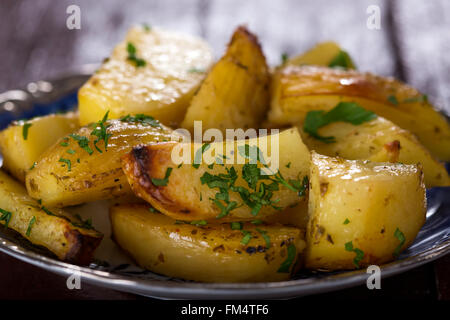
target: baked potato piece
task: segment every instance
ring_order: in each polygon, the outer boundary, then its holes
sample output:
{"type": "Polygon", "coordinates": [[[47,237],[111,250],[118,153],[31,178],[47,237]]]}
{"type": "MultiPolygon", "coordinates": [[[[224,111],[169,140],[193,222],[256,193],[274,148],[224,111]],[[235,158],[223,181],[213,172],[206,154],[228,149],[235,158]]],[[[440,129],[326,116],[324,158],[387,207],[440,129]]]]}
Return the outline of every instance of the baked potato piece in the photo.
{"type": "Polygon", "coordinates": [[[55,143],[57,139],[74,131],[78,128],[78,114],[71,112],[64,114],[53,114],[46,116],[39,117],[28,120],[18,121],[13,122],[9,127],[0,132],[0,148],[3,158],[3,168],[20,181],[24,183],[26,172],[28,172],[40,155],[48,148],[55,143]]]}
{"type": "Polygon", "coordinates": [[[78,95],[81,126],[99,120],[109,109],[111,118],[117,118],[130,114],[144,114],[152,116],[168,125],[177,126],[182,120],[193,96],[203,79],[213,60],[211,49],[206,42],[190,35],[176,33],[153,27],[149,30],[144,27],[135,27],[130,29],[124,41],[116,46],[110,58],[106,60],[100,68],[80,90],[78,95]]]}
{"type": "Polygon", "coordinates": [[[326,143],[313,137],[301,130],[303,140],[310,150],[314,150],[321,154],[329,156],[339,156],[346,159],[357,160],[369,160],[375,162],[398,162],[408,164],[414,164],[421,163],[423,168],[425,183],[427,187],[445,186],[450,186],[450,179],[445,166],[432,156],[428,150],[420,143],[416,137],[409,132],[400,128],[388,120],[378,116],[376,119],[358,125],[342,122],[334,122],[323,127],[318,130],[319,135],[323,137],[333,136],[335,139],[335,143],[326,143]]]}
{"type": "Polygon", "coordinates": [[[351,58],[347,52],[340,48],[338,44],[332,41],[328,42],[319,43],[314,47],[302,54],[291,58],[287,60],[286,65],[296,65],[300,66],[307,65],[312,65],[334,67],[342,67],[350,69],[356,69],[355,65],[351,58]]]}
{"type": "Polygon", "coordinates": [[[25,188],[18,182],[0,170],[0,223],[16,231],[35,245],[42,246],[46,248],[57,256],[61,260],[77,264],[86,265],[91,261],[95,250],[102,240],[103,235],[94,229],[89,222],[84,222],[71,216],[66,212],[60,209],[50,208],[43,207],[40,203],[29,197],[25,188]]]}
{"type": "Polygon", "coordinates": [[[309,170],[309,151],[303,143],[297,129],[293,128],[277,134],[245,140],[222,142],[207,144],[167,142],[155,145],[139,146],[123,157],[123,169],[134,192],[161,212],[175,219],[190,221],[197,220],[215,220],[220,219],[226,221],[261,219],[274,214],[280,210],[299,203],[306,194],[309,170]],[[255,150],[259,148],[263,160],[250,163],[242,155],[243,150],[255,150]],[[184,150],[188,153],[195,154],[195,160],[200,160],[203,152],[203,161],[192,162],[183,157],[177,163],[174,157],[184,150]],[[261,170],[265,161],[271,170],[262,169],[270,175],[262,175],[261,170]],[[268,155],[272,155],[270,161],[268,155]]]}
{"type": "Polygon", "coordinates": [[[149,212],[149,206],[132,205],[111,206],[110,213],[113,237],[117,244],[131,255],[141,267],[167,276],[205,282],[265,282],[286,280],[290,278],[290,274],[296,272],[297,261],[305,246],[303,233],[300,229],[278,225],[255,225],[251,223],[238,223],[238,227],[233,230],[230,223],[216,224],[201,222],[196,225],[174,220],[162,214],[149,212]]]}
{"type": "Polygon", "coordinates": [[[81,128],[74,133],[62,138],[42,155],[33,169],[28,172],[26,178],[26,187],[31,197],[42,200],[45,205],[60,207],[80,204],[86,202],[123,196],[132,193],[121,167],[120,157],[131,150],[133,146],[167,140],[173,137],[172,131],[150,117],[127,117],[122,120],[110,120],[81,128]],[[104,130],[103,139],[95,143],[101,135],[103,125],[104,130]]]}
{"type": "Polygon", "coordinates": [[[308,66],[287,66],[273,76],[271,109],[268,116],[269,122],[276,125],[285,125],[303,122],[307,112],[314,110],[329,110],[333,108],[341,101],[355,102],[385,118],[416,135],[421,143],[436,157],[443,161],[450,161],[450,127],[447,121],[428,101],[427,97],[415,89],[391,78],[385,78],[366,73],[361,73],[357,71],[308,66]]]}
{"type": "Polygon", "coordinates": [[[380,265],[394,259],[398,254],[412,243],[425,220],[426,210],[426,197],[422,171],[419,165],[410,165],[372,162],[328,157],[312,152],[312,159],[310,179],[309,210],[309,219],[307,233],[306,267],[310,269],[323,269],[328,270],[351,269],[375,264],[380,265]]]}
{"type": "Polygon", "coordinates": [[[217,128],[223,131],[228,128],[257,128],[265,115],[269,105],[269,70],[264,56],[256,36],[252,34],[244,27],[239,27],[234,33],[225,55],[214,65],[201,86],[198,92],[192,100],[182,124],[183,127],[193,131],[194,121],[202,121],[202,129],[217,128]]]}

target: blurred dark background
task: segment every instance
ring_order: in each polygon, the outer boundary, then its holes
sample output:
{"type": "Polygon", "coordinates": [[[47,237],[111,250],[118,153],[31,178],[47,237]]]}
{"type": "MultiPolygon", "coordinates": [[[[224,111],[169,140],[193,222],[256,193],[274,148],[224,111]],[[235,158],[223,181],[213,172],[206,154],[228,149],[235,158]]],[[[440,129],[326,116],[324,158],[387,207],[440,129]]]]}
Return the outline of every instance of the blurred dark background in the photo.
{"type": "MultiPolygon", "coordinates": [[[[274,65],[280,62],[282,53],[295,55],[324,40],[334,40],[350,53],[360,70],[396,77],[411,84],[430,96],[433,102],[450,111],[450,0],[398,0],[394,1],[382,0],[321,0],[309,1],[287,0],[137,0],[133,1],[107,0],[0,0],[0,92],[11,89],[26,87],[30,81],[55,78],[60,74],[79,68],[83,64],[98,63],[108,56],[115,44],[123,38],[128,28],[134,24],[147,23],[197,35],[206,39],[213,47],[216,57],[220,57],[233,30],[238,24],[246,24],[259,38],[269,62],[274,65]],[[66,26],[68,5],[78,5],[81,10],[81,30],[69,30],[66,26]],[[369,6],[377,6],[380,11],[380,29],[368,29],[367,21],[373,12],[367,12],[369,6]]],[[[134,296],[88,286],[79,292],[69,292],[65,287],[63,279],[0,254],[0,298],[134,298],[134,296]]],[[[397,277],[386,280],[386,287],[378,293],[371,293],[364,287],[347,290],[328,297],[369,297],[376,296],[450,299],[450,280],[448,274],[450,259],[447,257],[397,277]]]]}

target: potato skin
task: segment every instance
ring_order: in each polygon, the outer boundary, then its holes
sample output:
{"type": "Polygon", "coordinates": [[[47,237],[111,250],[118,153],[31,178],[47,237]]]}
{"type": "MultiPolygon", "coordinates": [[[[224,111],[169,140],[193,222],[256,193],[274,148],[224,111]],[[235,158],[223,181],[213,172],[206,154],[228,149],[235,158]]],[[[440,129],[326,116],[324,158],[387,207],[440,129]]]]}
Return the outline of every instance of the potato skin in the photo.
{"type": "Polygon", "coordinates": [[[78,129],[78,114],[72,112],[64,114],[55,114],[34,118],[26,121],[27,124],[32,125],[28,129],[27,137],[25,141],[23,134],[23,127],[25,122],[14,122],[7,128],[0,132],[0,148],[3,158],[3,168],[20,181],[24,183],[26,173],[43,152],[55,143],[57,139],[78,129]]]}
{"type": "Polygon", "coordinates": [[[392,78],[385,78],[352,70],[346,70],[309,66],[294,66],[290,65],[280,70],[273,76],[271,107],[268,117],[269,122],[276,125],[284,125],[298,123],[302,123],[307,113],[313,110],[323,110],[328,111],[342,101],[355,102],[366,108],[391,121],[403,129],[407,130],[416,135],[421,143],[436,157],[443,161],[450,161],[450,127],[447,121],[423,96],[420,92],[413,88],[392,78]],[[396,97],[398,105],[391,103],[388,99],[392,96],[396,97]]]}
{"type": "Polygon", "coordinates": [[[111,56],[87,82],[80,90],[78,94],[81,126],[97,121],[109,110],[111,118],[117,118],[130,114],[144,114],[152,116],[170,126],[177,126],[182,121],[193,95],[200,85],[213,61],[212,51],[206,42],[190,35],[171,32],[155,27],[148,31],[141,27],[133,27],[129,31],[125,39],[116,46],[111,56]],[[128,60],[127,43],[133,44],[136,49],[136,56],[145,60],[146,66],[136,67],[134,63],[128,60]]]}
{"type": "Polygon", "coordinates": [[[444,165],[431,155],[429,151],[420,143],[416,137],[409,132],[400,128],[388,120],[378,117],[372,121],[363,123],[359,125],[353,125],[349,123],[339,122],[332,123],[319,129],[318,133],[322,136],[331,136],[335,137],[336,143],[325,143],[312,137],[300,129],[303,140],[310,150],[314,150],[321,154],[329,156],[339,156],[346,159],[355,160],[368,160],[376,162],[398,162],[406,164],[414,164],[421,163],[423,169],[425,181],[427,187],[450,186],[450,178],[444,165]]]}
{"type": "Polygon", "coordinates": [[[252,237],[248,245],[240,244],[244,234],[239,230],[232,230],[229,223],[221,224],[208,224],[204,226],[196,226],[184,223],[178,223],[174,220],[162,214],[149,212],[149,206],[135,205],[123,205],[110,207],[110,214],[114,240],[137,261],[139,265],[154,272],[160,273],[167,276],[205,282],[261,282],[280,281],[289,279],[291,273],[295,272],[296,263],[305,245],[303,238],[303,233],[300,229],[278,225],[263,225],[255,226],[250,223],[243,224],[243,230],[251,232],[252,237]],[[296,256],[289,269],[290,272],[277,272],[281,265],[287,259],[287,247],[292,244],[296,246],[296,256]],[[266,232],[270,239],[269,249],[257,228],[266,232]]]}
{"type": "MultiPolygon", "coordinates": [[[[77,264],[86,265],[91,261],[95,250],[101,242],[103,235],[94,229],[82,228],[79,221],[72,217],[66,212],[60,209],[52,208],[47,209],[54,215],[50,215],[42,209],[42,206],[28,195],[24,187],[10,177],[5,172],[0,171],[0,208],[7,211],[11,212],[11,218],[9,222],[8,227],[18,232],[25,238],[34,244],[45,247],[56,255],[61,260],[77,264]],[[30,225],[33,216],[35,221],[30,225]]],[[[5,221],[0,221],[4,226],[5,221]]]]}
{"type": "Polygon", "coordinates": [[[263,53],[256,37],[245,28],[241,26],[234,33],[224,56],[214,65],[191,102],[182,124],[184,128],[193,131],[194,121],[202,120],[202,129],[216,128],[223,131],[232,128],[257,128],[263,119],[269,106],[269,82],[270,76],[268,67],[263,53]]]}
{"type": "MultiPolygon", "coordinates": [[[[123,168],[131,187],[135,194],[144,199],[161,212],[175,219],[191,221],[196,220],[216,220],[221,211],[210,199],[214,198],[219,189],[211,189],[205,184],[201,184],[201,177],[207,172],[215,175],[225,173],[227,168],[234,167],[238,175],[236,186],[247,186],[241,174],[243,164],[226,164],[222,166],[215,164],[212,169],[208,169],[208,163],[202,162],[196,170],[191,164],[184,164],[180,167],[173,163],[171,157],[173,148],[178,145],[175,141],[145,146],[138,146],[122,158],[123,168]],[[152,183],[152,179],[159,179],[164,177],[169,166],[172,170],[166,186],[157,186],[152,183]]],[[[293,128],[280,133],[278,137],[280,154],[279,163],[279,168],[286,180],[293,179],[301,179],[309,174],[309,151],[303,143],[297,129],[293,128]]],[[[263,206],[256,216],[251,214],[251,208],[245,204],[230,211],[228,215],[222,218],[225,221],[262,219],[273,214],[282,212],[269,206],[263,206]]],[[[297,193],[281,185],[279,191],[274,191],[273,200],[278,199],[277,207],[285,208],[299,203],[302,199],[297,193]]],[[[242,201],[237,192],[230,192],[230,201],[236,201],[239,205],[242,201]]],[[[265,140],[270,147],[270,136],[260,137],[259,144],[263,146],[265,140]]],[[[251,145],[256,141],[251,139],[239,142],[243,145],[247,143],[251,145]]],[[[215,143],[218,150],[224,146],[226,142],[215,143]]],[[[198,150],[195,144],[189,144],[188,149],[198,150]]]]}
{"type": "Polygon", "coordinates": [[[164,126],[154,127],[137,123],[123,122],[119,120],[108,120],[108,126],[107,133],[112,135],[109,139],[107,151],[105,151],[103,141],[97,144],[103,153],[96,150],[93,144],[94,138],[91,137],[92,128],[87,126],[79,129],[75,134],[90,139],[89,146],[94,151],[91,155],[84,149],[73,138],[67,137],[62,138],[42,155],[34,168],[27,173],[26,180],[26,187],[31,197],[42,200],[45,205],[60,207],[79,204],[86,202],[117,197],[132,194],[125,176],[121,167],[120,157],[131,150],[133,146],[145,143],[146,144],[164,140],[169,140],[173,137],[170,129],[164,126]],[[71,161],[71,170],[69,171],[67,165],[59,161],[62,157],[71,161]],[[74,154],[69,154],[67,150],[73,150],[74,154]],[[67,146],[60,145],[66,142],[67,146]]]}
{"type": "Polygon", "coordinates": [[[359,263],[359,268],[373,264],[380,265],[394,259],[394,253],[401,243],[394,234],[398,228],[407,239],[401,247],[402,251],[411,244],[425,221],[426,209],[426,197],[421,166],[411,165],[367,162],[322,156],[312,152],[312,157],[309,205],[309,220],[307,230],[307,245],[305,264],[308,269],[340,270],[357,268],[354,262],[355,252],[346,250],[346,243],[351,241],[354,248],[362,250],[364,254],[363,258],[359,263]]]}

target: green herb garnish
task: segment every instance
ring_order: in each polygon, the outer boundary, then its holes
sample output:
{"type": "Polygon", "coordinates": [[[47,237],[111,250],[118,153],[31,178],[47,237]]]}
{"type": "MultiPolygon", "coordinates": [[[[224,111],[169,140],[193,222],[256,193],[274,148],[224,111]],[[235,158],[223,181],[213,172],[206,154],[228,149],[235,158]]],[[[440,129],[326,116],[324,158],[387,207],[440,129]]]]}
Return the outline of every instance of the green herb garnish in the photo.
{"type": "Polygon", "coordinates": [[[33,125],[30,123],[25,122],[23,125],[22,130],[23,140],[27,140],[28,136],[28,134],[29,128],[33,125]]]}
{"type": "Polygon", "coordinates": [[[359,104],[352,102],[340,102],[331,110],[327,112],[320,110],[308,112],[305,119],[303,130],[311,136],[326,143],[331,143],[336,142],[335,138],[331,136],[325,137],[318,135],[318,129],[331,123],[340,121],[358,125],[376,118],[376,114],[363,108],[359,104]]]}
{"type": "Polygon", "coordinates": [[[243,226],[241,222],[231,222],[230,225],[232,230],[242,230],[243,226]]]}
{"type": "Polygon", "coordinates": [[[397,106],[399,103],[397,98],[395,97],[397,96],[391,95],[387,97],[387,101],[391,103],[392,104],[397,106]]]}
{"type": "Polygon", "coordinates": [[[394,233],[394,235],[400,242],[398,246],[396,248],[393,255],[395,256],[393,257],[398,257],[400,253],[401,249],[404,244],[406,240],[406,239],[403,233],[397,228],[394,233]]]}
{"type": "Polygon", "coordinates": [[[143,29],[147,32],[150,32],[152,28],[148,23],[143,23],[142,25],[143,29]]]}
{"type": "Polygon", "coordinates": [[[252,237],[251,232],[245,230],[241,230],[242,234],[243,234],[243,238],[241,240],[241,244],[243,245],[247,245],[250,241],[252,237]]]}
{"type": "Polygon", "coordinates": [[[76,153],[75,150],[71,149],[67,149],[69,150],[65,151],[69,154],[75,154],[76,153]]]}
{"type": "Polygon", "coordinates": [[[271,243],[270,238],[267,234],[267,231],[256,228],[256,232],[257,230],[261,235],[265,241],[266,245],[266,247],[267,249],[271,247],[271,243]]]}
{"type": "Polygon", "coordinates": [[[202,156],[205,151],[209,149],[211,145],[209,143],[205,143],[196,151],[194,159],[194,163],[191,165],[196,169],[198,169],[202,160],[202,156]]]}
{"type": "Polygon", "coordinates": [[[59,162],[62,162],[66,164],[68,168],[69,173],[71,170],[71,161],[68,159],[61,158],[60,157],[59,162]]]}
{"type": "Polygon", "coordinates": [[[287,257],[286,259],[281,265],[277,271],[277,272],[282,273],[288,273],[290,272],[290,268],[293,263],[295,259],[296,253],[296,248],[294,244],[290,244],[287,248],[287,257]]]}
{"type": "Polygon", "coordinates": [[[187,70],[189,71],[187,72],[192,73],[204,73],[207,71],[205,70],[206,69],[193,67],[187,70]]]}
{"type": "Polygon", "coordinates": [[[78,142],[78,145],[83,149],[90,155],[92,155],[93,151],[89,146],[89,140],[87,137],[78,135],[79,134],[69,134],[69,137],[78,142]]]}
{"type": "Polygon", "coordinates": [[[190,224],[193,225],[198,226],[202,226],[207,225],[207,221],[203,220],[197,220],[195,221],[191,221],[190,224]]]}
{"type": "Polygon", "coordinates": [[[347,217],[343,223],[345,225],[351,222],[349,220],[347,217]]]}
{"type": "Polygon", "coordinates": [[[136,52],[137,54],[137,50],[136,48],[132,43],[128,42],[127,46],[127,50],[128,54],[127,60],[134,63],[136,67],[143,67],[146,65],[146,61],[142,59],[137,57],[136,52]]]}
{"type": "Polygon", "coordinates": [[[107,125],[106,122],[109,114],[108,110],[102,119],[102,120],[98,121],[95,126],[95,127],[91,133],[91,136],[96,136],[97,138],[93,143],[95,148],[101,153],[102,153],[101,149],[97,146],[97,143],[102,140],[104,141],[105,149],[107,152],[108,140],[112,135],[107,133],[107,128],[111,125],[107,125]]]}
{"type": "Polygon", "coordinates": [[[32,166],[28,169],[30,170],[34,169],[37,164],[37,162],[33,162],[32,166]]]}
{"type": "Polygon", "coordinates": [[[353,245],[352,241],[345,243],[345,250],[350,252],[354,252],[356,254],[354,259],[353,262],[356,267],[359,268],[359,263],[364,257],[364,252],[361,250],[357,248],[354,248],[353,245]]]}
{"type": "Polygon", "coordinates": [[[328,66],[332,68],[339,67],[347,69],[356,69],[355,65],[352,60],[350,56],[346,51],[342,50],[340,50],[336,56],[331,60],[328,66]]]}
{"type": "Polygon", "coordinates": [[[30,236],[32,227],[36,220],[36,218],[34,215],[31,220],[30,219],[29,224],[26,232],[26,236],[30,236]]]}
{"type": "Polygon", "coordinates": [[[7,228],[9,224],[10,220],[12,216],[12,213],[3,209],[0,208],[0,214],[1,212],[0,221],[5,221],[5,225],[4,223],[5,228],[7,228]]]}
{"type": "Polygon", "coordinates": [[[287,53],[282,53],[281,58],[282,63],[283,65],[288,61],[288,57],[289,58],[287,53]]]}
{"type": "Polygon", "coordinates": [[[151,180],[153,184],[153,185],[158,186],[167,186],[169,177],[172,171],[172,168],[170,167],[169,166],[166,170],[165,177],[162,179],[152,178],[151,180]]]}
{"type": "Polygon", "coordinates": [[[427,103],[428,101],[428,96],[424,94],[425,95],[423,95],[416,97],[408,98],[403,100],[404,103],[416,103],[414,102],[427,103]]]}
{"type": "Polygon", "coordinates": [[[149,125],[153,127],[157,127],[161,128],[161,126],[160,122],[151,116],[150,116],[143,114],[137,114],[133,116],[132,116],[128,114],[120,119],[120,121],[124,122],[128,122],[137,123],[144,125],[144,126],[149,125]]]}

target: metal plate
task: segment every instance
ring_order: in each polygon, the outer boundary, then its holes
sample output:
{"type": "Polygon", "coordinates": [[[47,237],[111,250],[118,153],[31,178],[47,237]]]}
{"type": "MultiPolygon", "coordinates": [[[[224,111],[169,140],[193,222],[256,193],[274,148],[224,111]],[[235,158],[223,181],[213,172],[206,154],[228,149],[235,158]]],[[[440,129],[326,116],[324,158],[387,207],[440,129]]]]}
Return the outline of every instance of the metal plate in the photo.
{"type": "MultiPolygon", "coordinates": [[[[143,270],[133,264],[109,239],[110,227],[106,212],[108,204],[104,201],[87,205],[76,211],[84,217],[90,216],[90,212],[95,211],[94,224],[106,235],[96,255],[104,262],[92,264],[88,267],[81,267],[59,261],[45,250],[33,246],[26,240],[15,233],[0,228],[0,251],[36,266],[61,275],[67,276],[78,273],[83,281],[105,287],[137,294],[162,298],[189,299],[234,299],[287,298],[337,290],[365,283],[368,276],[364,270],[345,272],[322,273],[318,272],[300,273],[291,280],[282,282],[234,284],[202,283],[170,278],[143,270]]],[[[0,128],[5,127],[11,120],[47,114],[60,110],[68,110],[76,106],[76,92],[96,66],[86,66],[81,70],[53,81],[40,81],[29,84],[25,90],[13,90],[0,94],[0,128]]],[[[450,188],[435,188],[427,190],[428,210],[426,223],[411,246],[401,254],[398,260],[381,266],[382,278],[403,272],[439,258],[450,252],[450,188]]]]}

